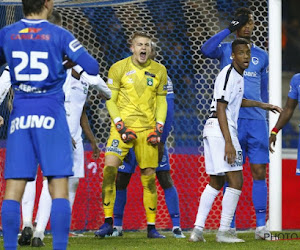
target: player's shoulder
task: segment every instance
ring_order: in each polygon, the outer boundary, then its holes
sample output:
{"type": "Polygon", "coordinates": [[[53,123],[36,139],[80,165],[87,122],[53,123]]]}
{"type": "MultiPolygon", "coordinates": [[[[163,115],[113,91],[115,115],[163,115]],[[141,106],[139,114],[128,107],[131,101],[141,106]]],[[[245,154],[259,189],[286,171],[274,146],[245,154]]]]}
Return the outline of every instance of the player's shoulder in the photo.
{"type": "Polygon", "coordinates": [[[150,58],[151,62],[151,65],[150,63],[151,68],[159,72],[160,71],[164,73],[165,73],[167,72],[166,67],[162,64],[151,59],[150,58]]]}
{"type": "Polygon", "coordinates": [[[254,44],[252,46],[252,53],[254,52],[258,54],[259,55],[263,56],[264,57],[268,57],[268,55],[267,51],[261,48],[254,44]]]}
{"type": "Polygon", "coordinates": [[[110,71],[120,71],[120,69],[124,69],[130,65],[131,61],[131,57],[126,57],[128,58],[125,58],[116,62],[110,67],[110,71]]]}
{"type": "Polygon", "coordinates": [[[300,73],[295,73],[297,74],[294,74],[292,78],[290,83],[291,85],[294,84],[299,84],[300,82],[300,73]]]}

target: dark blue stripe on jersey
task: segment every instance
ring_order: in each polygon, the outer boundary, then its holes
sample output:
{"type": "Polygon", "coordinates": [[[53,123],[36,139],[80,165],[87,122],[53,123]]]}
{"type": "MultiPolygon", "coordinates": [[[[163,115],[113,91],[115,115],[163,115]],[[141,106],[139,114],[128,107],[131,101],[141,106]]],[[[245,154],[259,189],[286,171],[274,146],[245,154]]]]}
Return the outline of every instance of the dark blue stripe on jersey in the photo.
{"type": "Polygon", "coordinates": [[[226,90],[227,85],[230,74],[233,67],[233,65],[231,65],[228,70],[226,74],[225,83],[223,89],[224,90],[226,90]]]}

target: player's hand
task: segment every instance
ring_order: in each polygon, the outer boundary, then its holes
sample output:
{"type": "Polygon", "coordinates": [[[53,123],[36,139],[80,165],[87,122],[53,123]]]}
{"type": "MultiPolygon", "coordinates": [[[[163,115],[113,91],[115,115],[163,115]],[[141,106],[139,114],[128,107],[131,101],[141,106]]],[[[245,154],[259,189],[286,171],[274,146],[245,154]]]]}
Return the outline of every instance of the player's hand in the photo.
{"type": "Polygon", "coordinates": [[[240,15],[236,18],[233,19],[228,27],[228,29],[229,29],[231,33],[237,30],[243,26],[247,23],[249,19],[249,15],[247,14],[244,14],[240,15]]]}
{"type": "Polygon", "coordinates": [[[262,108],[266,110],[268,110],[274,113],[280,113],[284,110],[283,109],[275,105],[267,103],[263,103],[262,108]]]}
{"type": "Polygon", "coordinates": [[[229,164],[233,164],[235,162],[236,158],[236,151],[232,143],[233,142],[226,142],[225,145],[225,151],[224,160],[228,162],[229,164]]]}
{"type": "Polygon", "coordinates": [[[163,127],[165,126],[159,123],[156,123],[156,127],[154,131],[149,134],[147,138],[147,142],[151,143],[153,145],[158,145],[156,144],[160,143],[162,132],[163,134],[163,127]]]}
{"type": "Polygon", "coordinates": [[[136,134],[133,130],[126,128],[124,122],[121,120],[115,124],[116,126],[117,131],[120,133],[122,141],[125,143],[129,142],[129,141],[137,139],[137,135],[136,134]]]}
{"type": "Polygon", "coordinates": [[[92,143],[91,142],[91,146],[93,151],[92,157],[95,161],[96,160],[99,158],[100,152],[100,151],[96,143],[96,142],[92,143]]]}
{"type": "Polygon", "coordinates": [[[158,162],[160,163],[162,160],[164,152],[164,144],[165,143],[162,142],[158,143],[158,162]]]}
{"type": "Polygon", "coordinates": [[[4,122],[4,120],[2,116],[0,116],[0,127],[3,126],[4,122]]]}
{"type": "Polygon", "coordinates": [[[274,150],[274,149],[276,142],[277,139],[275,134],[271,134],[269,138],[269,151],[272,153],[276,152],[274,150]]]}

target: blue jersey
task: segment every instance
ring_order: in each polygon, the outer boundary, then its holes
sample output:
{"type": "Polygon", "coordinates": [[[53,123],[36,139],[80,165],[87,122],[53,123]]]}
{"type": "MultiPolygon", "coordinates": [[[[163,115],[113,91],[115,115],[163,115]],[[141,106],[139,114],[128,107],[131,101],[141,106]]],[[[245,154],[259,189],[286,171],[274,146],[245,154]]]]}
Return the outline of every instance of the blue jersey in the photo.
{"type": "MultiPolygon", "coordinates": [[[[296,74],[292,77],[292,78],[290,82],[290,89],[288,95],[289,98],[299,101],[297,102],[300,103],[300,73],[296,74]]],[[[300,110],[300,105],[299,108],[300,110]]]]}
{"type": "MultiPolygon", "coordinates": [[[[244,98],[250,99],[252,100],[268,102],[268,56],[267,52],[261,49],[253,44],[251,47],[251,59],[249,67],[244,71],[244,98]]],[[[233,43],[219,43],[219,40],[223,40],[228,34],[227,29],[217,34],[206,42],[203,46],[202,49],[203,54],[208,58],[219,59],[220,63],[220,68],[223,69],[226,65],[231,64],[232,60],[231,55],[232,54],[231,45],[233,43]]],[[[262,120],[266,120],[266,111],[262,109],[256,107],[254,108],[240,108],[239,118],[262,120]]]]}
{"type": "Polygon", "coordinates": [[[14,89],[16,97],[25,96],[32,96],[62,93],[62,86],[65,82],[66,72],[62,64],[63,59],[65,55],[75,62],[82,53],[86,52],[82,46],[74,37],[70,32],[45,20],[35,20],[24,19],[14,24],[7,26],[0,31],[0,59],[5,58],[11,70],[11,82],[14,89]]]}

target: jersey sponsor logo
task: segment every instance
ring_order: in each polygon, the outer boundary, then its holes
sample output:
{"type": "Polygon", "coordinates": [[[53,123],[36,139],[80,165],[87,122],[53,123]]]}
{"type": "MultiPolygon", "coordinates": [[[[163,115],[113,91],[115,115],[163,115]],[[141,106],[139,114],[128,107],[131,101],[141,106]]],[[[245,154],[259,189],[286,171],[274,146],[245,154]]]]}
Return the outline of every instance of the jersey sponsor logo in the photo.
{"type": "Polygon", "coordinates": [[[253,64],[256,65],[259,63],[259,58],[255,57],[251,57],[253,58],[251,59],[253,64]]]}
{"type": "Polygon", "coordinates": [[[128,72],[127,71],[126,76],[128,76],[132,74],[136,73],[136,70],[132,70],[128,72]]]}
{"type": "Polygon", "coordinates": [[[113,79],[109,78],[108,79],[107,84],[113,84],[113,79]]]}
{"type": "Polygon", "coordinates": [[[145,71],[145,75],[148,76],[155,78],[155,74],[153,74],[149,72],[145,71]]]}
{"type": "Polygon", "coordinates": [[[244,71],[244,76],[255,77],[257,77],[257,72],[253,71],[255,72],[248,71],[244,71]]]}
{"type": "Polygon", "coordinates": [[[153,86],[153,79],[151,78],[147,78],[147,85],[149,86],[153,86]]]}
{"type": "Polygon", "coordinates": [[[50,40],[50,37],[52,37],[48,34],[44,34],[28,33],[24,33],[20,34],[12,34],[10,37],[11,40],[48,40],[46,41],[50,40]]]}
{"type": "Polygon", "coordinates": [[[69,43],[69,48],[74,52],[75,52],[81,48],[82,46],[78,40],[76,39],[75,39],[69,43]]]}
{"type": "Polygon", "coordinates": [[[41,115],[42,116],[34,115],[30,115],[26,116],[22,116],[14,118],[11,122],[10,129],[10,134],[14,133],[15,131],[20,129],[37,128],[41,128],[48,129],[48,130],[53,128],[55,124],[55,120],[53,117],[41,115]]]}
{"type": "Polygon", "coordinates": [[[122,153],[122,150],[118,148],[114,147],[110,146],[112,147],[107,147],[106,150],[106,152],[113,152],[119,155],[123,154],[122,153]]]}
{"type": "Polygon", "coordinates": [[[21,33],[37,33],[43,29],[41,28],[36,28],[30,27],[32,28],[25,28],[18,32],[21,33]]]}

